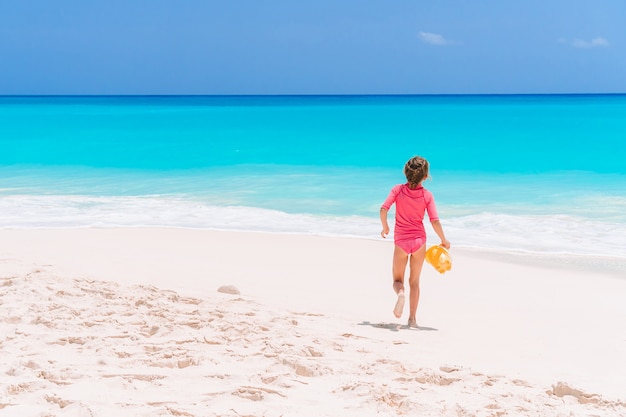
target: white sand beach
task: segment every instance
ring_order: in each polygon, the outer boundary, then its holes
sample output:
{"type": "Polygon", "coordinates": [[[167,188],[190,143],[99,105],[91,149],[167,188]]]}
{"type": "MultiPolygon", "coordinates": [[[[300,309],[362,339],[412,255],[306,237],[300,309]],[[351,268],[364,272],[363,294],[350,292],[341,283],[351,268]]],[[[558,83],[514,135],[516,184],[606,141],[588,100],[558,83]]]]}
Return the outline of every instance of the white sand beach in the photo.
{"type": "Polygon", "coordinates": [[[147,228],[0,230],[0,416],[198,416],[495,416],[626,416],[626,276],[510,261],[487,254],[452,248],[453,270],[442,275],[425,263],[421,281],[422,294],[418,314],[419,330],[406,327],[407,307],[401,320],[391,314],[396,300],[390,285],[392,241],[276,234],[147,228]],[[234,286],[240,294],[217,291],[224,286],[234,286]]]}

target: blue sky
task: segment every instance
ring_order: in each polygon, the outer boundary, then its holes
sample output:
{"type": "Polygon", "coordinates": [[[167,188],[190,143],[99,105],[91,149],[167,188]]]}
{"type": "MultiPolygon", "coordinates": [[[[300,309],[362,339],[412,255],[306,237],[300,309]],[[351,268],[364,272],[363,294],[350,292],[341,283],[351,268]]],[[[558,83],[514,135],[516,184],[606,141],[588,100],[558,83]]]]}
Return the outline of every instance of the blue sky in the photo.
{"type": "Polygon", "coordinates": [[[626,93],[626,1],[622,0],[455,0],[77,0],[0,0],[0,94],[430,94],[553,93],[626,93]]]}

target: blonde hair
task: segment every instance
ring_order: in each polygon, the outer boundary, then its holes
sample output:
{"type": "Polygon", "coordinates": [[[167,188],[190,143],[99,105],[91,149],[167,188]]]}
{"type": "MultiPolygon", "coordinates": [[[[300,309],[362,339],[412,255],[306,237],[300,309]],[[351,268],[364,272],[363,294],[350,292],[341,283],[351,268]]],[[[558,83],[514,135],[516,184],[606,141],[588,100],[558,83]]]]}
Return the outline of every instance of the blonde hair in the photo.
{"type": "Polygon", "coordinates": [[[404,173],[407,179],[410,188],[416,188],[422,181],[428,177],[429,169],[429,165],[428,161],[424,157],[416,156],[407,161],[404,167],[404,173]]]}

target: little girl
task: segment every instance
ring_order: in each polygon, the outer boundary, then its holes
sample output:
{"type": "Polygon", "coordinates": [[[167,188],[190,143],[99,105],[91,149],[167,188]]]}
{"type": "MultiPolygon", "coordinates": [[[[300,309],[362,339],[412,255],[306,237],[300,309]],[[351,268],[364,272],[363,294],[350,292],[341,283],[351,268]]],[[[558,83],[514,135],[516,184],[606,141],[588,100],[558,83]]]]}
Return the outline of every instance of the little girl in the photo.
{"type": "Polygon", "coordinates": [[[392,204],[396,204],[394,239],[395,246],[394,250],[392,271],[393,277],[393,288],[398,298],[393,312],[397,319],[401,317],[405,303],[404,284],[404,276],[407,263],[410,258],[410,273],[409,277],[410,299],[410,309],[408,321],[409,327],[417,328],[416,315],[420,293],[419,284],[420,275],[426,252],[426,234],[423,222],[424,215],[426,211],[434,230],[441,240],[441,245],[447,249],[451,248],[450,243],[446,238],[437,214],[435,202],[432,193],[422,187],[422,183],[429,175],[429,165],[426,159],[416,155],[405,164],[404,173],[407,179],[407,183],[394,186],[380,209],[380,217],[382,225],[381,237],[386,238],[389,232],[389,226],[387,220],[388,211],[392,204]]]}

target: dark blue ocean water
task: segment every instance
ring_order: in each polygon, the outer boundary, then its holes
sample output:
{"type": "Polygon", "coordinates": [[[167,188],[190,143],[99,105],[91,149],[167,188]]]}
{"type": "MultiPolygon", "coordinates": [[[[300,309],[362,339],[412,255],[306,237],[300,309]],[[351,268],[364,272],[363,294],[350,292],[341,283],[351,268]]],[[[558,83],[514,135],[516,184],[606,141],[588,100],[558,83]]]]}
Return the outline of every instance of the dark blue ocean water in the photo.
{"type": "Polygon", "coordinates": [[[434,193],[448,236],[456,245],[500,250],[626,257],[626,95],[527,95],[523,96],[345,96],[167,97],[0,97],[0,227],[163,226],[323,234],[376,238],[379,232],[378,209],[393,184],[403,182],[402,166],[412,155],[422,155],[431,162],[431,178],[424,185],[434,193]]]}

